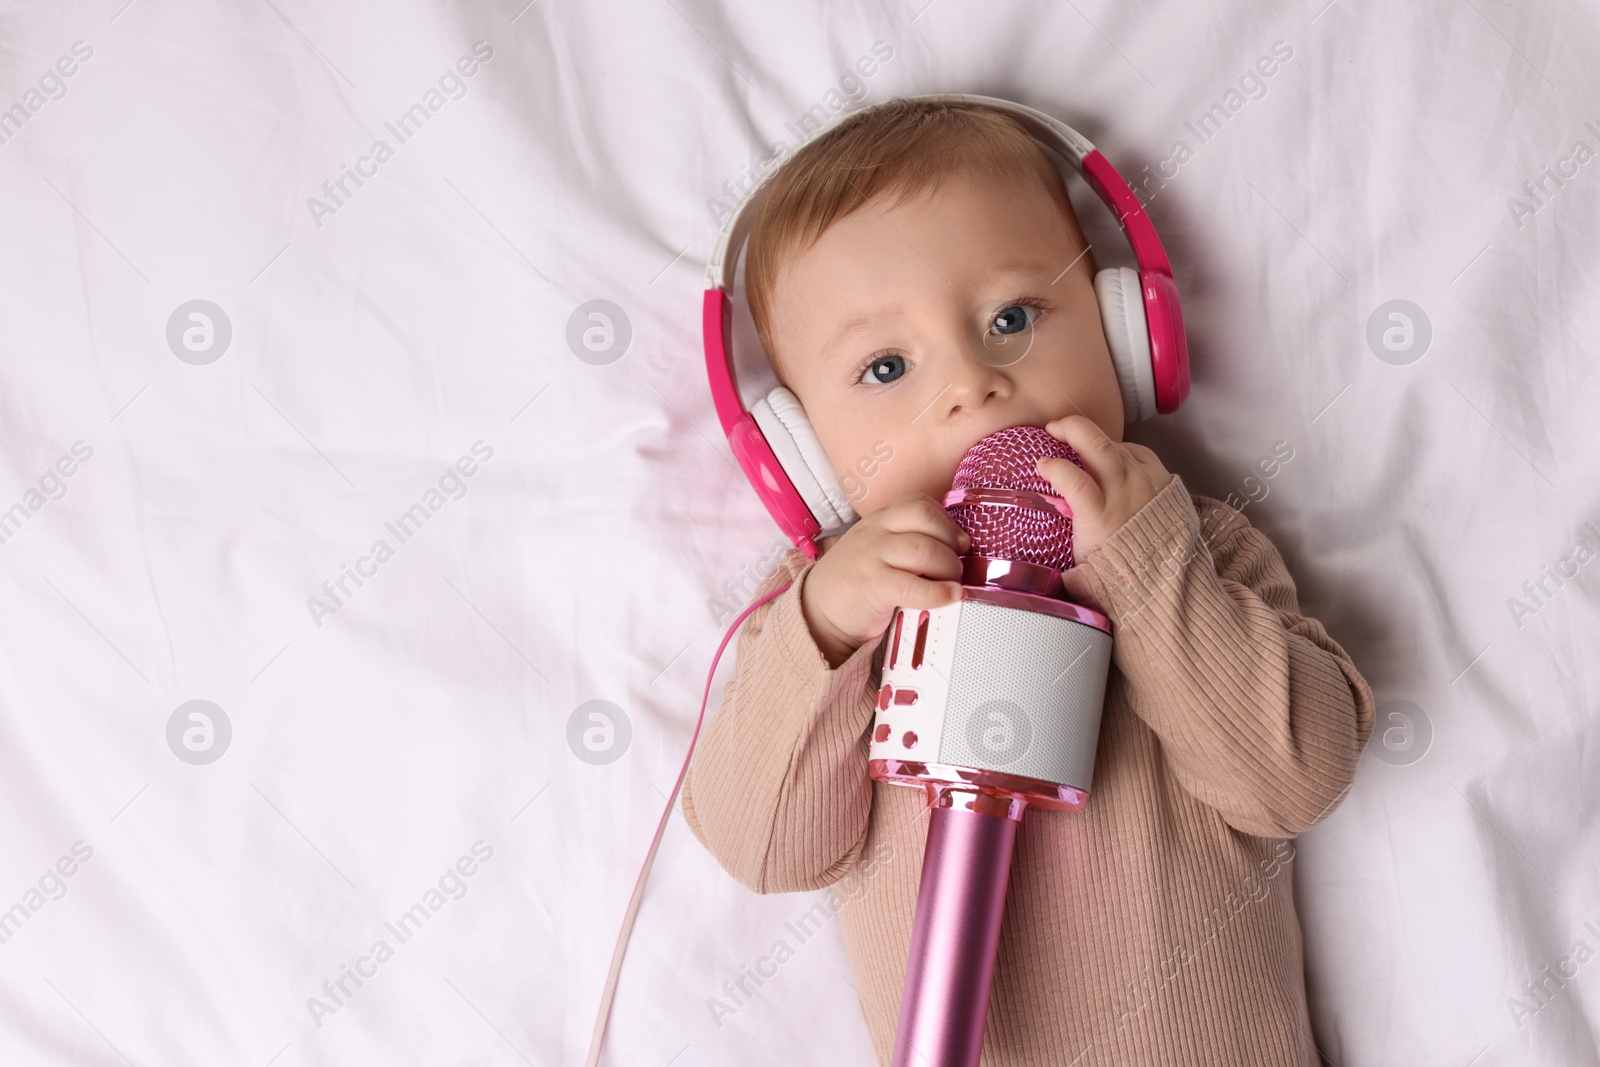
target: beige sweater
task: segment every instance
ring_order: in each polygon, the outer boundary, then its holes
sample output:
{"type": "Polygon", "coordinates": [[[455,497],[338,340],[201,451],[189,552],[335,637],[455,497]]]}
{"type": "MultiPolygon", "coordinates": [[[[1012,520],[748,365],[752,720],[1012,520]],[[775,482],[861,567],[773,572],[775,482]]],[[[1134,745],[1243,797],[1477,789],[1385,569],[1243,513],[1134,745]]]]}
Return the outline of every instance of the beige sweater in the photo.
{"type": "MultiPolygon", "coordinates": [[[[1307,1012],[1301,938],[1292,889],[1293,837],[1324,819],[1347,791],[1374,723],[1373,695],[1348,656],[1316,620],[1299,615],[1294,585],[1275,547],[1236,511],[1214,499],[1189,495],[1177,477],[1067,576],[1077,595],[1112,619],[1114,647],[1089,805],[1077,814],[1029,810],[1018,831],[981,1060],[984,1067],[1111,1064],[1318,1065],[1307,1012]]],[[[757,597],[792,579],[794,585],[746,619],[737,644],[737,674],[703,735],[681,797],[690,829],[737,880],[760,894],[835,888],[809,917],[774,933],[791,950],[837,915],[878,1061],[890,1062],[922,862],[928,815],[921,792],[870,780],[867,752],[884,642],[869,642],[831,671],[805,624],[799,598],[811,561],[790,549],[757,597]]],[[[758,993],[753,980],[716,999],[730,1010],[758,993]]],[[[785,949],[755,970],[777,977],[785,949]]]]}

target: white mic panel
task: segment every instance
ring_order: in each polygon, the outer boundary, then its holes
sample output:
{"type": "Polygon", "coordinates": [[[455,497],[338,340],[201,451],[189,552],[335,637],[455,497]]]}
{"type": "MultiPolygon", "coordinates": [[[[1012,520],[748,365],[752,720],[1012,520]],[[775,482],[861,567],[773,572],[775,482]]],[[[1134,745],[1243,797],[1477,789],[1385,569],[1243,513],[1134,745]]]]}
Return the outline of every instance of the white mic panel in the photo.
{"type": "Polygon", "coordinates": [[[1090,790],[1112,642],[1111,636],[1096,627],[1039,611],[966,599],[937,609],[898,609],[887,634],[869,758],[932,763],[1000,772],[1090,790]]]}

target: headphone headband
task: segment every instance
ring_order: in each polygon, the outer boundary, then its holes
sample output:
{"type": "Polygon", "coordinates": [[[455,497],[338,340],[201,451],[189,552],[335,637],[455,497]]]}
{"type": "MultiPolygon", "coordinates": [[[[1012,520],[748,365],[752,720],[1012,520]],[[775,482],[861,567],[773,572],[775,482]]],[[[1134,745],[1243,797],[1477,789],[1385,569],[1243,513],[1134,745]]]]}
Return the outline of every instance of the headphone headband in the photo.
{"type": "MultiPolygon", "coordinates": [[[[1092,155],[1104,159],[1090,141],[1067,124],[1039,110],[1007,100],[979,95],[950,93],[921,95],[897,98],[912,101],[980,104],[1010,114],[1040,146],[1067,160],[1126,225],[1128,216],[1136,214],[1143,218],[1142,206],[1115,170],[1110,168],[1110,175],[1094,173],[1100,169],[1086,163],[1092,155]],[[1127,199],[1116,195],[1125,191],[1127,199]]],[[[759,182],[724,222],[706,268],[707,289],[717,288],[732,293],[738,256],[772,176],[759,182]]],[[[1135,242],[1134,252],[1141,270],[1148,268],[1171,272],[1158,238],[1152,246],[1147,242],[1135,242]]],[[[807,144],[831,130],[837,122],[814,132],[807,144]]]]}

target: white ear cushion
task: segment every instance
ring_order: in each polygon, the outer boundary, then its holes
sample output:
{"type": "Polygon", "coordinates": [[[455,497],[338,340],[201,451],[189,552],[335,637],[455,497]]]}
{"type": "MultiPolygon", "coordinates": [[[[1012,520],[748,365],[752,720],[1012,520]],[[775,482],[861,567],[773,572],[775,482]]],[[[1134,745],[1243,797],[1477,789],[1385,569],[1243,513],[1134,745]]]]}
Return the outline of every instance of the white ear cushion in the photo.
{"type": "Polygon", "coordinates": [[[840,487],[833,468],[798,400],[786,387],[778,386],[749,410],[785,471],[825,533],[853,524],[859,517],[840,487]]]}
{"type": "Polygon", "coordinates": [[[1123,400],[1125,421],[1131,424],[1157,415],[1154,377],[1148,329],[1139,274],[1132,268],[1114,267],[1101,270],[1095,276],[1094,285],[1101,310],[1104,331],[1113,360],[1123,400]]]}

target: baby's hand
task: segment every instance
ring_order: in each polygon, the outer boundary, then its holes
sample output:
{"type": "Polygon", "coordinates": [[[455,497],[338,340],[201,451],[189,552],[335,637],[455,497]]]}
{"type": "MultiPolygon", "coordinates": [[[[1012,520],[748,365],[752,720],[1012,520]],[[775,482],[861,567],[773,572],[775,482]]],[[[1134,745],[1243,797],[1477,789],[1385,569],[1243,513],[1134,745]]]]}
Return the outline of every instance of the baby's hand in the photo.
{"type": "Polygon", "coordinates": [[[879,637],[888,626],[896,607],[933,608],[956,602],[961,596],[959,552],[965,551],[971,539],[934,498],[921,493],[896,502],[861,518],[824,552],[808,573],[802,589],[802,608],[808,627],[831,668],[835,668],[867,641],[879,637]]]}
{"type": "Polygon", "coordinates": [[[1067,502],[1073,513],[1073,544],[1075,560],[1081,561],[1100,545],[1172,480],[1173,475],[1166,470],[1154,452],[1139,443],[1114,443],[1092,420],[1078,414],[1051,422],[1044,428],[1053,436],[1071,446],[1083,461],[1084,470],[1065,458],[1043,458],[1038,463],[1037,470],[1067,502]]]}

